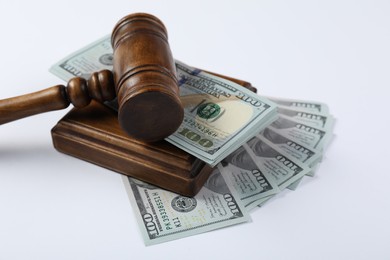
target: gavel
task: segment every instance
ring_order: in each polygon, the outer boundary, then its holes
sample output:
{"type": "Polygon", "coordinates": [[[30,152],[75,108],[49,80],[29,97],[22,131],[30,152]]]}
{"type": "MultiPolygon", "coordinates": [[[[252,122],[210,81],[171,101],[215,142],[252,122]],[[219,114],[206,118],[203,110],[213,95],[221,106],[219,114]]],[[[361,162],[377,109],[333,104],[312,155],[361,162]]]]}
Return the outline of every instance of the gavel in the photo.
{"type": "Polygon", "coordinates": [[[157,18],[149,14],[141,13],[135,13],[122,18],[113,29],[111,41],[114,52],[113,65],[113,72],[106,70],[93,73],[88,80],[78,77],[70,79],[66,86],[58,85],[33,93],[6,99],[0,101],[0,124],[6,123],[40,113],[67,108],[72,103],[77,109],[87,106],[93,99],[100,102],[110,101],[117,97],[119,106],[118,113],[118,120],[121,127],[130,137],[146,142],[152,142],[160,140],[175,132],[182,122],[184,113],[180,98],[175,66],[171,51],[168,42],[167,31],[163,23],[157,18]]]}

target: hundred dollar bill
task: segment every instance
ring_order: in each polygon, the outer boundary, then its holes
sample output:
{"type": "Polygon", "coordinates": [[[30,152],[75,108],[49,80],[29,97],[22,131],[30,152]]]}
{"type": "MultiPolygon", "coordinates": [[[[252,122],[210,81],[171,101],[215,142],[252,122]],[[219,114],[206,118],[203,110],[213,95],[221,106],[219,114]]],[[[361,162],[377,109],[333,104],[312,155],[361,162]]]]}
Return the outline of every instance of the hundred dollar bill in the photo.
{"type": "Polygon", "coordinates": [[[277,115],[276,105],[266,99],[261,97],[241,86],[237,84],[190,67],[180,62],[176,61],[177,73],[179,81],[181,99],[184,106],[185,116],[182,124],[177,131],[166,139],[169,142],[201,159],[212,166],[214,166],[224,158],[231,153],[256,134],[259,130],[264,128],[276,119],[277,115]]]}
{"type": "MultiPolygon", "coordinates": [[[[182,124],[177,131],[166,139],[169,142],[206,162],[213,167],[220,161],[276,119],[277,115],[276,104],[258,95],[235,83],[188,66],[176,60],[177,74],[181,98],[184,108],[185,116],[182,124]]],[[[74,76],[88,77],[93,72],[102,69],[112,69],[112,50],[109,37],[107,36],[72,54],[51,67],[50,71],[67,81],[74,76]]]]}
{"type": "Polygon", "coordinates": [[[295,119],[295,120],[303,122],[315,127],[319,128],[328,129],[332,128],[334,124],[334,119],[330,114],[324,113],[317,113],[305,111],[304,109],[294,109],[282,107],[278,107],[278,113],[295,119]]]}
{"type": "MultiPolygon", "coordinates": [[[[299,142],[295,140],[293,140],[288,137],[284,136],[276,131],[270,126],[269,126],[259,134],[259,136],[265,138],[281,150],[301,162],[310,167],[311,171],[306,175],[310,176],[314,176],[315,170],[315,166],[319,163],[322,158],[322,152],[316,149],[310,148],[299,142]]],[[[302,178],[289,185],[287,188],[291,190],[295,190],[298,186],[302,179],[302,178]]]]}
{"type": "Polygon", "coordinates": [[[111,46],[111,39],[109,34],[83,48],[69,55],[58,62],[51,67],[49,71],[55,75],[59,77],[65,81],[67,81],[76,76],[82,77],[86,79],[94,72],[99,71],[105,69],[112,70],[113,64],[113,50],[111,46]]]}
{"type": "Polygon", "coordinates": [[[123,175],[123,180],[146,245],[150,245],[169,241],[209,231],[244,222],[249,221],[250,217],[244,207],[231,191],[216,167],[204,186],[195,197],[185,197],[159,188],[129,177],[123,175]]]}
{"type": "Polygon", "coordinates": [[[283,115],[279,115],[279,118],[270,125],[279,133],[281,133],[285,136],[287,136],[293,140],[296,140],[303,144],[307,145],[309,147],[322,151],[329,142],[331,138],[331,134],[330,130],[326,129],[318,128],[312,126],[293,119],[294,118],[287,117],[283,115]]]}
{"type": "Polygon", "coordinates": [[[299,100],[293,99],[287,99],[267,96],[268,99],[274,102],[279,106],[287,108],[303,109],[307,111],[325,113],[329,113],[329,110],[327,105],[323,103],[314,101],[299,100]]]}
{"type": "Polygon", "coordinates": [[[257,166],[243,146],[241,147],[224,159],[218,166],[222,175],[230,187],[235,191],[246,206],[253,202],[277,193],[279,189],[277,185],[272,178],[267,177],[264,173],[267,169],[262,169],[262,165],[257,166]]]}
{"type": "Polygon", "coordinates": [[[244,145],[245,148],[258,166],[265,169],[264,174],[268,179],[273,179],[276,183],[281,191],[282,190],[309,173],[311,170],[310,168],[289,155],[280,150],[265,138],[261,136],[257,136],[252,138],[248,143],[244,145]]]}
{"type": "Polygon", "coordinates": [[[269,126],[258,135],[265,138],[281,150],[305,164],[312,168],[322,159],[322,152],[313,148],[307,146],[303,144],[296,140],[294,140],[280,133],[278,133],[276,129],[271,126],[269,126]]]}

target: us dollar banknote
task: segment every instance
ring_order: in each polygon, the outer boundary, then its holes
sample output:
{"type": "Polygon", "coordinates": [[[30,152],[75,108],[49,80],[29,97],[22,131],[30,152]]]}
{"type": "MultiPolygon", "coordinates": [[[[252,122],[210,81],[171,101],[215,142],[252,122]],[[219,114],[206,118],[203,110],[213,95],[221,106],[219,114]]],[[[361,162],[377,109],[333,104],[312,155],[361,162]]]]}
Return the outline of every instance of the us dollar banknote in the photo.
{"type": "Polygon", "coordinates": [[[262,169],[262,165],[256,165],[252,157],[248,153],[244,146],[242,146],[224,159],[218,166],[224,178],[230,187],[235,190],[239,197],[243,202],[245,206],[246,206],[254,202],[279,192],[278,186],[274,180],[265,174],[266,169],[262,169]]]}
{"type": "Polygon", "coordinates": [[[281,150],[305,164],[312,168],[321,160],[322,156],[322,152],[313,148],[309,147],[305,145],[296,140],[294,140],[286,136],[281,133],[278,133],[276,129],[271,126],[269,126],[259,134],[261,136],[265,138],[281,150]]]}
{"type": "Polygon", "coordinates": [[[287,117],[283,115],[279,115],[279,118],[270,125],[277,131],[284,135],[289,137],[294,140],[297,140],[303,144],[307,145],[307,146],[321,151],[329,142],[332,136],[331,131],[327,129],[317,128],[312,126],[293,119],[294,118],[287,117]]]}
{"type": "MultiPolygon", "coordinates": [[[[310,176],[314,176],[316,166],[320,161],[322,157],[322,152],[313,148],[308,147],[298,141],[292,139],[277,132],[273,127],[269,126],[258,135],[265,138],[281,150],[287,154],[308,166],[312,170],[306,175],[310,176]]],[[[302,178],[286,187],[291,190],[295,190],[298,186],[302,179],[302,178]]]]}
{"type": "Polygon", "coordinates": [[[206,183],[195,197],[185,197],[159,188],[135,179],[123,175],[123,180],[146,245],[150,245],[169,241],[205,232],[248,221],[250,217],[242,204],[231,191],[225,182],[217,168],[216,167],[206,183]]]}
{"type": "Polygon", "coordinates": [[[329,109],[327,105],[323,103],[314,101],[301,100],[291,99],[287,99],[275,97],[271,97],[267,96],[268,99],[274,102],[280,107],[288,108],[303,109],[307,111],[323,113],[329,113],[329,109]]]}
{"type": "Polygon", "coordinates": [[[113,50],[111,44],[111,40],[110,35],[107,35],[71,54],[61,60],[52,66],[49,70],[52,73],[65,81],[68,81],[72,78],[77,76],[82,77],[86,79],[89,78],[92,73],[98,71],[105,69],[112,70],[113,66],[113,50]]]}
{"type": "Polygon", "coordinates": [[[257,133],[260,129],[264,129],[268,125],[276,119],[277,115],[276,105],[241,86],[232,82],[190,67],[176,60],[177,73],[179,81],[181,99],[184,106],[184,112],[185,114],[183,122],[177,131],[165,140],[201,159],[213,167],[224,158],[235,150],[257,133]]]}
{"type": "Polygon", "coordinates": [[[280,150],[265,138],[261,136],[257,136],[253,138],[246,144],[244,146],[257,165],[267,169],[263,172],[268,179],[272,179],[278,186],[281,191],[296,181],[300,179],[304,176],[310,173],[311,169],[291,156],[287,154],[280,150]]]}
{"type": "MultiPolygon", "coordinates": [[[[277,115],[277,109],[276,104],[262,97],[235,83],[191,67],[176,60],[178,81],[182,103],[184,107],[184,121],[177,131],[165,140],[206,162],[213,167],[229,154],[235,150],[259,131],[276,119],[277,115]]],[[[94,72],[103,69],[112,69],[112,50],[109,37],[107,36],[70,55],[51,67],[50,71],[65,80],[69,80],[73,76],[87,77],[94,72]]]]}
{"type": "Polygon", "coordinates": [[[292,118],[295,120],[308,124],[315,127],[324,129],[328,129],[332,128],[334,123],[334,119],[330,114],[324,113],[319,113],[309,112],[303,109],[295,109],[283,107],[278,107],[278,113],[292,118]]]}
{"type": "MultiPolygon", "coordinates": [[[[287,154],[280,150],[265,138],[259,134],[258,136],[251,139],[244,147],[257,166],[263,169],[264,176],[269,180],[277,184],[279,189],[279,192],[287,188],[294,190],[305,175],[310,174],[311,169],[306,165],[291,157],[287,154]]],[[[275,194],[274,194],[260,198],[245,205],[246,209],[249,211],[255,208],[262,206],[272,198],[275,194]]]]}

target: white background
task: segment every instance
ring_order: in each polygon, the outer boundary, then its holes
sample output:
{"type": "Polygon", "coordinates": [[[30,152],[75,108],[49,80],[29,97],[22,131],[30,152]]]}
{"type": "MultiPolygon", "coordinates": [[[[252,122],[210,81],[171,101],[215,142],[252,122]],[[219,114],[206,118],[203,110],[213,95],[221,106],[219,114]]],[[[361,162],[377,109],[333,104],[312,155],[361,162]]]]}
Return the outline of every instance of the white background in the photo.
{"type": "Polygon", "coordinates": [[[315,178],[307,178],[295,192],[286,192],[251,214],[253,222],[153,246],[145,247],[121,180],[120,175],[57,152],[52,146],[50,130],[69,109],[41,115],[0,126],[0,259],[199,259],[390,259],[390,221],[389,112],[390,62],[390,2],[341,0],[319,1],[114,1],[88,1],[0,0],[1,69],[0,99],[35,91],[64,82],[47,72],[50,66],[70,53],[109,33],[117,21],[127,14],[140,11],[152,13],[161,19],[168,29],[171,49],[175,57],[191,65],[250,81],[262,94],[291,98],[317,100],[328,104],[332,113],[337,119],[335,130],[336,137],[331,144],[315,178]]]}

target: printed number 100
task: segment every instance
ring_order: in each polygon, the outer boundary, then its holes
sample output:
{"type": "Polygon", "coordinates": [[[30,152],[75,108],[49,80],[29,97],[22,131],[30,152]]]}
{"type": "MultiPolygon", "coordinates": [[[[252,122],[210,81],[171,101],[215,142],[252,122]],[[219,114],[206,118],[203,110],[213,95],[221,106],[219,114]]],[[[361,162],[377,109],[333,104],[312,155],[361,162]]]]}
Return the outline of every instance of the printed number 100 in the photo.
{"type": "Polygon", "coordinates": [[[209,147],[213,146],[213,142],[210,140],[206,138],[200,138],[202,137],[198,134],[194,132],[189,129],[185,128],[184,128],[178,133],[180,134],[187,138],[189,140],[200,145],[205,148],[209,148],[209,147]]]}

